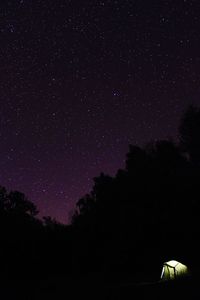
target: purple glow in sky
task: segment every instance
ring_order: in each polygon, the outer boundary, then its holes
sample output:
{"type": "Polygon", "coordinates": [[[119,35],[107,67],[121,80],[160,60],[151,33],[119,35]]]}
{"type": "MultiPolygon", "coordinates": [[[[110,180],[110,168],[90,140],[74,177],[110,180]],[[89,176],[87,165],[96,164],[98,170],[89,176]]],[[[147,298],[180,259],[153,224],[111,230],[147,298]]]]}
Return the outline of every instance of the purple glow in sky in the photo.
{"type": "Polygon", "coordinates": [[[0,184],[11,190],[18,190],[25,193],[38,207],[41,215],[49,215],[63,222],[68,222],[77,200],[91,189],[93,177],[98,176],[101,171],[114,175],[118,169],[124,167],[124,160],[130,143],[142,145],[151,140],[171,137],[176,139],[179,120],[186,107],[191,103],[198,104],[200,93],[200,5],[199,1],[173,0],[162,1],[124,0],[109,1],[86,0],[82,1],[50,0],[12,0],[0,4],[0,39],[1,43],[0,58],[0,184]]]}

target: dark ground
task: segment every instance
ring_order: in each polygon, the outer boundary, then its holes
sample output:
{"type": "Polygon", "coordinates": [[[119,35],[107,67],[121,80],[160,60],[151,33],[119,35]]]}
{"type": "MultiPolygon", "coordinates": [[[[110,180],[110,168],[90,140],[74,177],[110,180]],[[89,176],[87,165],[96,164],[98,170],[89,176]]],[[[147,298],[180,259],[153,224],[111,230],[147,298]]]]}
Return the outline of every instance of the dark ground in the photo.
{"type": "Polygon", "coordinates": [[[114,283],[112,279],[102,275],[92,274],[90,276],[86,276],[78,279],[65,277],[40,279],[25,280],[13,279],[9,282],[1,281],[1,290],[0,299],[9,300],[26,300],[38,300],[66,299],[70,299],[74,300],[79,299],[91,299],[95,300],[114,299],[116,300],[137,299],[200,299],[199,284],[199,280],[196,278],[189,278],[172,282],[142,283],[138,283],[138,284],[131,282],[131,278],[125,282],[119,282],[121,281],[116,279],[114,283]]]}

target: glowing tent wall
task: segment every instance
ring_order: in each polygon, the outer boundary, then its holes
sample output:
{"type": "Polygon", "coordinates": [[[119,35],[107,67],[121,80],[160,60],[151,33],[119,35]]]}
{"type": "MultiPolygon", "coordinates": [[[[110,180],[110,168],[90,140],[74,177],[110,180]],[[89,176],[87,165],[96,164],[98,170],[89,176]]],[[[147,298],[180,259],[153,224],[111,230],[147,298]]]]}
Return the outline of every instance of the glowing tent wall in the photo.
{"type": "Polygon", "coordinates": [[[174,260],[166,262],[163,265],[161,276],[161,280],[173,280],[177,278],[185,276],[189,274],[188,267],[183,264],[174,260]]]}

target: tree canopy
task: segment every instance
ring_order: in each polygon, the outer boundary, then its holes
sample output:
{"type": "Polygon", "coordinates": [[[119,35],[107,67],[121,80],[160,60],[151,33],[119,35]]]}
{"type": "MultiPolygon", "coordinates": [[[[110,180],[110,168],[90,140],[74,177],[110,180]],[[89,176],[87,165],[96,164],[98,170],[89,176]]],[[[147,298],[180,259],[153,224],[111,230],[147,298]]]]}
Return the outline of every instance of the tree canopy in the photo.
{"type": "Polygon", "coordinates": [[[179,130],[179,140],[175,142],[171,140],[160,140],[148,142],[143,148],[137,145],[130,145],[126,157],[124,169],[119,169],[114,176],[102,173],[95,177],[91,190],[77,201],[76,208],[71,224],[66,226],[47,216],[39,220],[37,207],[24,194],[18,191],[7,191],[5,187],[0,187],[0,231],[2,244],[0,250],[0,255],[4,258],[1,269],[10,274],[10,270],[19,270],[24,274],[37,274],[39,269],[43,271],[39,274],[74,272],[104,271],[123,270],[137,273],[140,269],[149,270],[149,264],[158,265],[176,255],[185,262],[194,263],[199,254],[200,218],[200,191],[199,187],[200,169],[200,109],[195,107],[189,107],[181,119],[179,130]]]}

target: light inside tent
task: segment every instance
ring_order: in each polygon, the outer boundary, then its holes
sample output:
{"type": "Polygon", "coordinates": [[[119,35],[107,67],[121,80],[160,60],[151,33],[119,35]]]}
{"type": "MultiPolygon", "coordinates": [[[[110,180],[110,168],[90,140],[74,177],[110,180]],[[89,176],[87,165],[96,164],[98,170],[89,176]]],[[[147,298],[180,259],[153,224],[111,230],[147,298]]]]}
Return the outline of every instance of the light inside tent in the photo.
{"type": "Polygon", "coordinates": [[[174,279],[188,275],[188,270],[187,266],[177,261],[173,260],[166,262],[163,265],[162,271],[161,274],[161,280],[174,280],[174,279]]]}

